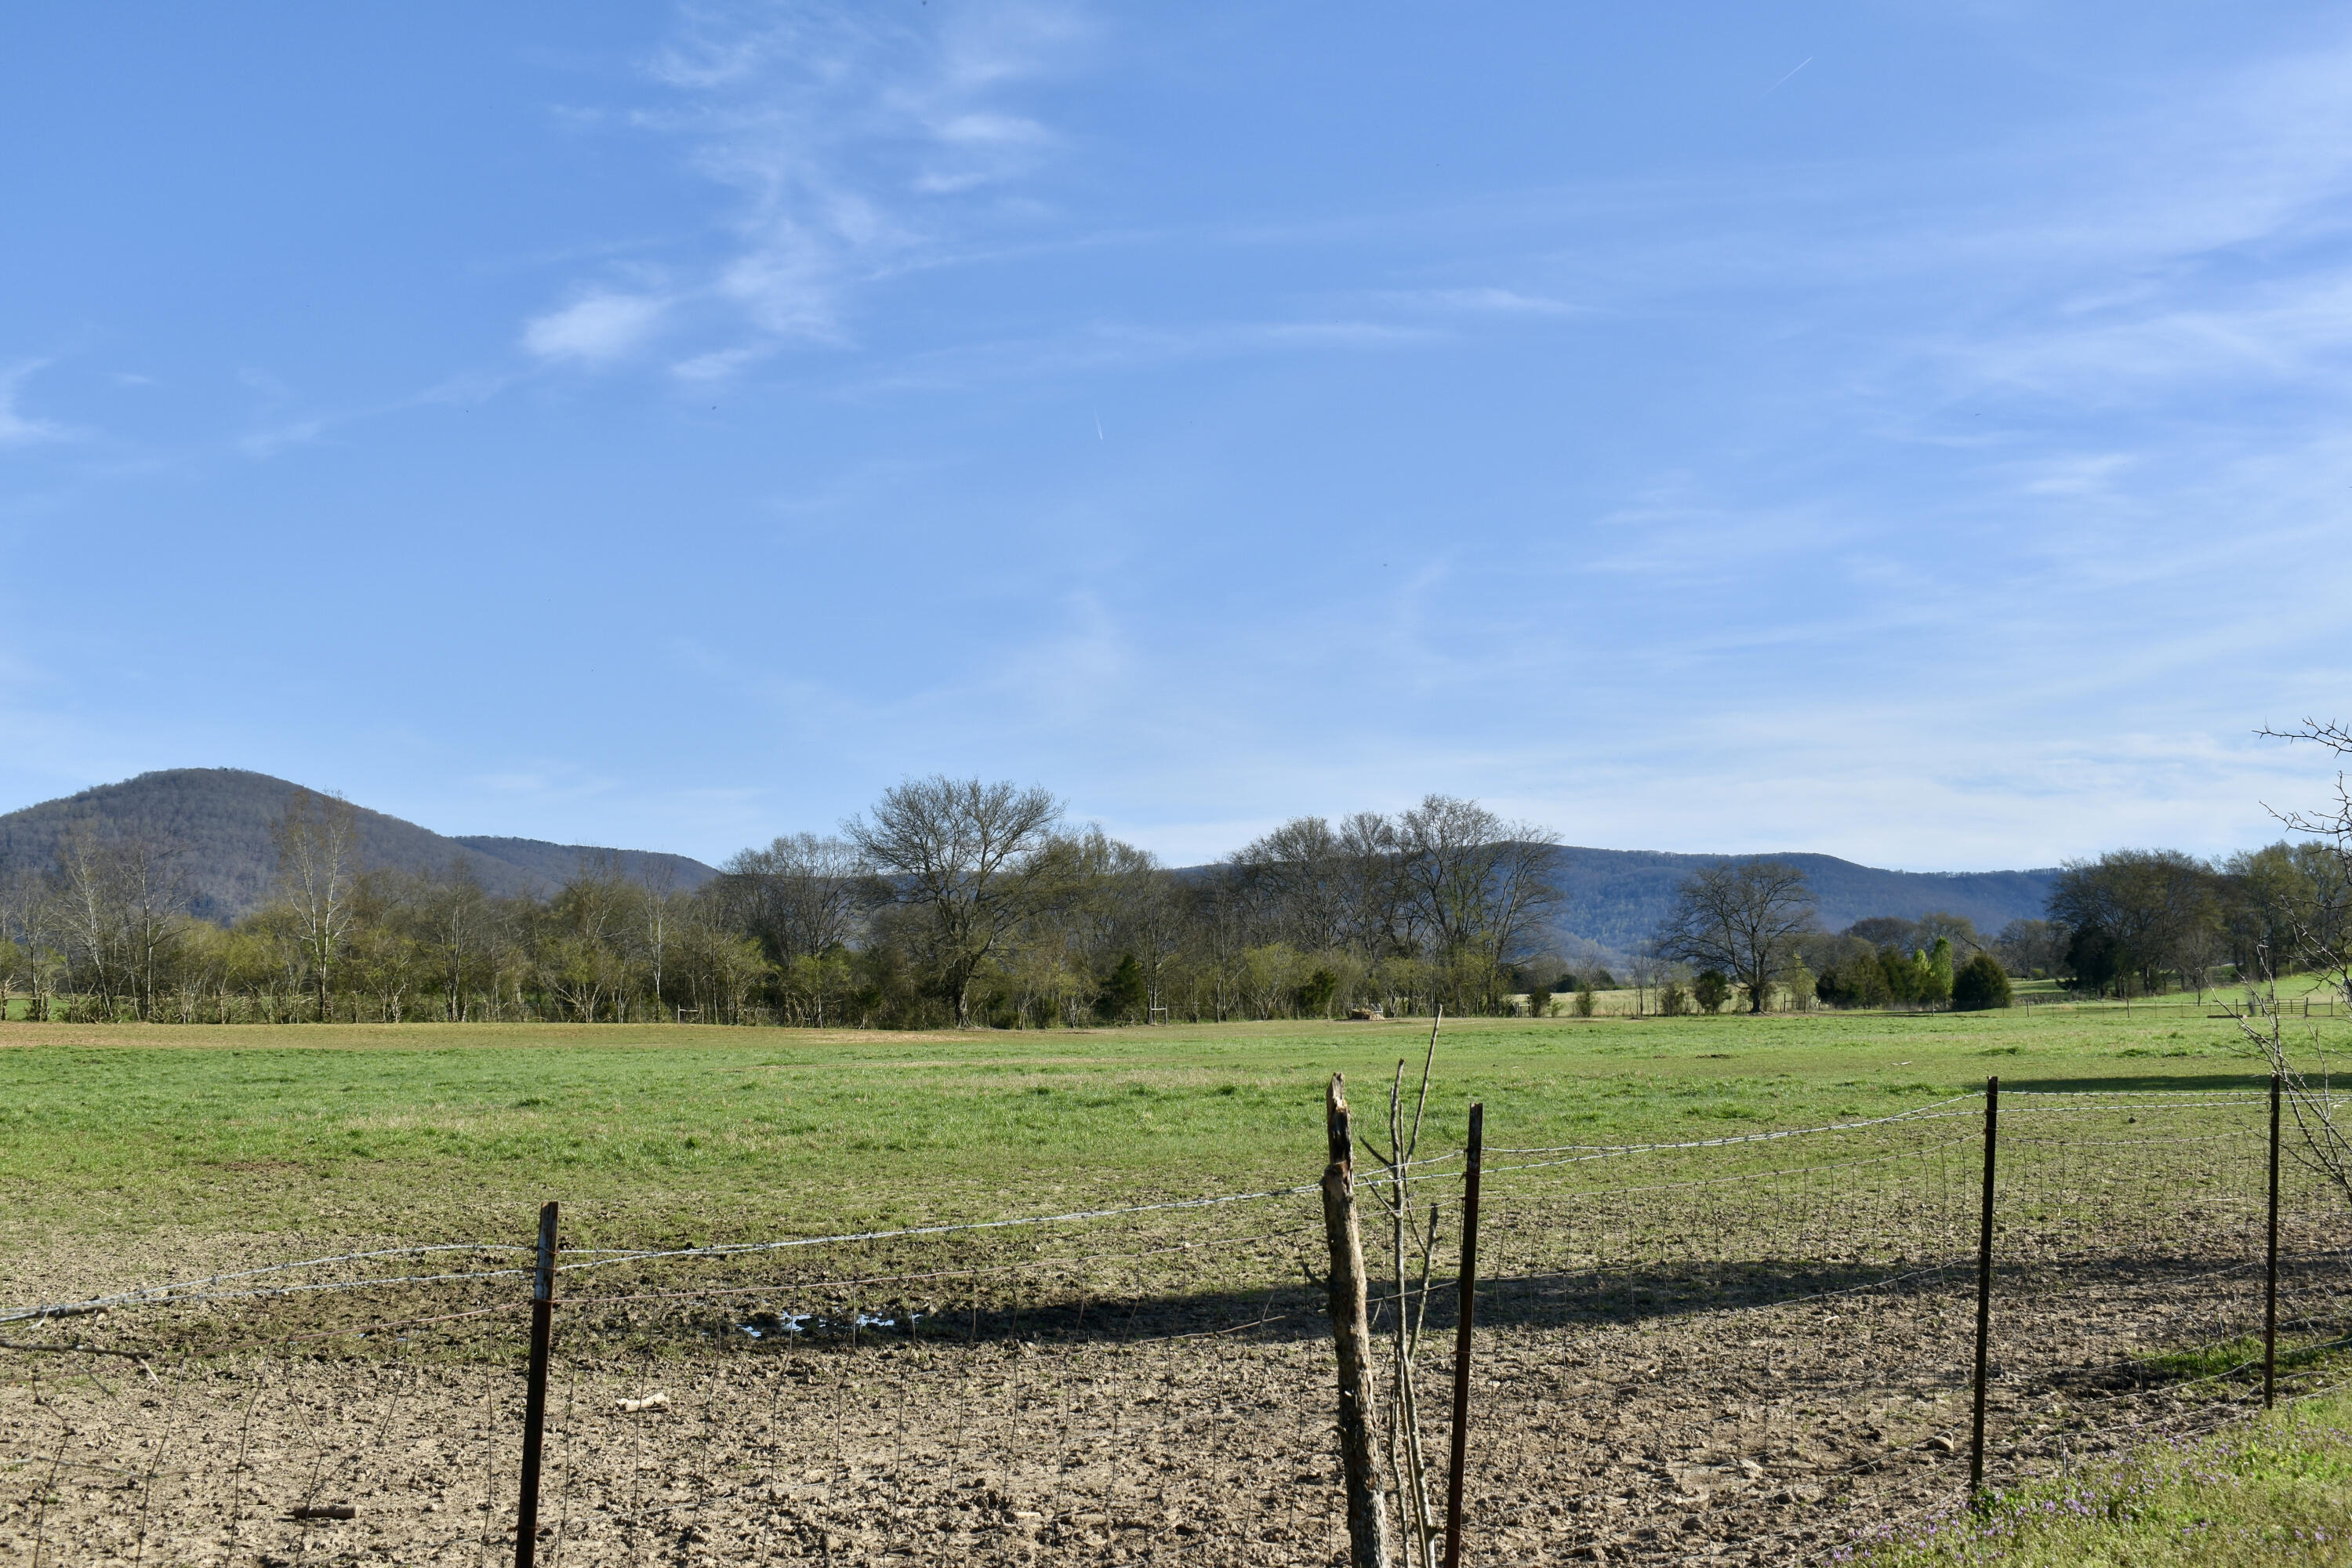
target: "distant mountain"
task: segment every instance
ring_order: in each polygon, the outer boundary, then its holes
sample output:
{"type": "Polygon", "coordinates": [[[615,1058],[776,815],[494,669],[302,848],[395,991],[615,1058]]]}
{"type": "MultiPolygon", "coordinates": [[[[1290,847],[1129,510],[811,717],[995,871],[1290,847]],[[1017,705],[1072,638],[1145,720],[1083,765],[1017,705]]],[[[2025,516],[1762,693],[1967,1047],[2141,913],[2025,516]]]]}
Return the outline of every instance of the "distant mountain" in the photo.
{"type": "MultiPolygon", "coordinates": [[[[235,769],[176,769],[151,773],[0,816],[0,878],[53,866],[60,836],[81,820],[167,837],[189,847],[195,914],[226,921],[256,910],[268,897],[277,864],[271,832],[298,785],[268,775],[235,769]]],[[[583,863],[609,858],[624,875],[691,890],[719,873],[685,856],[496,837],[449,837],[378,812],[356,807],[362,867],[438,870],[462,860],[492,895],[544,895],[559,889],[583,863]]],[[[2056,869],[1963,873],[1906,872],[1868,868],[1826,855],[1796,853],[1775,856],[1806,870],[1825,927],[1835,931],[1873,914],[1916,918],[1935,909],[1968,916],[1990,934],[2011,919],[2040,917],[2056,869]]],[[[1671,907],[1678,883],[1694,869],[1740,857],[1580,847],[1562,848],[1557,878],[1566,897],[1554,922],[1565,949],[1590,943],[1609,953],[1626,953],[1651,934],[1671,907]]],[[[1214,867],[1195,867],[1178,873],[1191,878],[1213,874],[1214,867]]]]}
{"type": "Polygon", "coordinates": [[[1990,935],[2011,920],[2042,918],[2056,868],[1967,873],[1909,872],[1869,868],[1822,854],[1790,853],[1754,857],[1564,847],[1556,877],[1566,897],[1554,922],[1562,934],[1585,938],[1606,948],[1626,952],[1650,935],[1668,912],[1681,880],[1696,869],[1728,860],[1769,858],[1802,868],[1819,904],[1820,921],[1834,931],[1869,916],[1888,915],[1913,920],[1933,910],[1965,915],[1990,935]]]}
{"type": "MultiPolygon", "coordinates": [[[[161,836],[187,846],[194,914],[209,919],[231,921],[265,902],[277,868],[271,831],[298,786],[283,779],[236,769],[167,769],[0,815],[0,878],[52,867],[60,837],[77,822],[161,836]]],[[[691,889],[719,874],[714,868],[686,857],[656,851],[617,850],[505,837],[449,837],[398,818],[355,807],[362,868],[444,869],[462,860],[487,890],[496,896],[543,895],[558,889],[583,863],[609,857],[625,876],[668,879],[677,890],[691,889]]]]}

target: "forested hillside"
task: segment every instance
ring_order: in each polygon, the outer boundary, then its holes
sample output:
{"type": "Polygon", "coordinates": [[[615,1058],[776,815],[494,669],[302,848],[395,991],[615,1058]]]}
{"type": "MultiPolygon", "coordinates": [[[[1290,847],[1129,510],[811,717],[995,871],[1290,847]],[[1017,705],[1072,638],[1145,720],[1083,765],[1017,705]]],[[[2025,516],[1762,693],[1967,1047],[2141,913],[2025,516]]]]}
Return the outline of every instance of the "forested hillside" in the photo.
{"type": "MultiPolygon", "coordinates": [[[[215,921],[232,921],[267,902],[278,861],[271,833],[299,786],[268,775],[237,769],[193,768],[156,771],[0,816],[0,881],[21,873],[46,873],[55,864],[60,838],[73,824],[90,823],[109,832],[157,838],[183,847],[192,915],[215,921]]],[[[455,838],[364,807],[355,809],[360,866],[394,869],[444,871],[464,863],[485,891],[495,897],[549,896],[590,859],[612,857],[624,876],[667,875],[678,890],[691,890],[717,874],[713,868],[683,856],[497,837],[455,838]]]]}
{"type": "MultiPolygon", "coordinates": [[[[1403,812],[1295,818],[1215,864],[1170,871],[1147,851],[1065,818],[1065,805],[1042,789],[940,777],[906,782],[830,836],[800,832],[737,853],[720,871],[684,857],[490,837],[451,837],[249,771],[173,769],[0,816],[0,997],[22,980],[32,1016],[286,1021],[302,1018],[856,1020],[876,1026],[1072,1025],[1087,1021],[1328,1015],[1352,1007],[1493,1013],[1522,991],[1629,963],[1660,927],[1684,882],[1726,857],[1563,847],[1542,825],[1507,821],[1475,802],[1433,795],[1403,812]]],[[[2039,931],[2050,872],[1931,875],[1876,870],[1821,855],[1794,855],[1832,930],[1876,915],[1901,943],[1931,910],[1972,944],[2018,921],[2039,931]]],[[[1848,938],[1875,959],[1886,935],[1848,938]]]]}
{"type": "MultiPolygon", "coordinates": [[[[271,833],[298,785],[246,770],[191,768],[154,772],[0,816],[0,876],[50,868],[64,828],[84,820],[184,845],[193,915],[217,921],[234,921],[267,902],[277,865],[271,833]]],[[[607,858],[629,879],[667,881],[673,891],[690,892],[719,874],[713,868],[685,856],[644,850],[619,850],[504,837],[447,836],[364,807],[356,810],[361,866],[440,872],[462,861],[491,897],[549,897],[574,876],[585,860],[607,858]]],[[[1868,916],[1917,917],[1934,910],[1965,916],[1987,931],[2042,915],[2056,869],[1968,873],[1927,873],[1874,869],[1819,853],[1776,856],[1806,870],[1824,925],[1835,931],[1868,916]]],[[[1657,927],[1684,876],[1725,856],[1570,847],[1557,850],[1552,875],[1563,896],[1551,922],[1561,937],[1580,937],[1611,952],[1630,952],[1657,927]]],[[[1216,868],[1203,866],[1178,875],[1208,875],[1216,868]]]]}
{"type": "MultiPolygon", "coordinates": [[[[2041,918],[2058,868],[1972,873],[1924,873],[1873,868],[1814,852],[1770,855],[1770,858],[1801,868],[1817,900],[1821,924],[1835,931],[1870,916],[1893,916],[1911,921],[1933,910],[1965,916],[1985,931],[1997,931],[2011,921],[2041,918]]],[[[1672,907],[1677,887],[1693,870],[1740,857],[1571,847],[1560,849],[1553,876],[1564,897],[1554,922],[1563,934],[1584,937],[1606,949],[1629,952],[1650,936],[1672,907]]]]}

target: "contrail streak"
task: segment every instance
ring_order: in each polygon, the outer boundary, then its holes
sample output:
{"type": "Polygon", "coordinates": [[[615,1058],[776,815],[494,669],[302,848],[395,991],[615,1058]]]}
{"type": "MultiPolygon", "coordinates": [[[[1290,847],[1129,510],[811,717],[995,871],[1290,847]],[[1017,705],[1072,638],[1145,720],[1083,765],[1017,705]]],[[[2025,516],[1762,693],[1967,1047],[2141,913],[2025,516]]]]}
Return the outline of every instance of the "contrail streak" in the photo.
{"type": "Polygon", "coordinates": [[[1806,58],[1767,89],[1765,94],[1759,96],[1759,102],[1762,96],[1767,96],[1810,64],[1813,57],[1807,57],[1806,58]]]}

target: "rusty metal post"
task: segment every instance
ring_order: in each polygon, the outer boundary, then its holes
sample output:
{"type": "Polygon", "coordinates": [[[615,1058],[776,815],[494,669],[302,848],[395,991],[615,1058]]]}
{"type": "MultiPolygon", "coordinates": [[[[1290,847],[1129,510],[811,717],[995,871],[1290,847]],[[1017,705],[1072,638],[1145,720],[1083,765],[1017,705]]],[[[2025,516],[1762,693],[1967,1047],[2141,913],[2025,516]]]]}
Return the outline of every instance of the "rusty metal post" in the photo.
{"type": "Polygon", "coordinates": [[[515,1556],[515,1568],[532,1568],[535,1557],[541,1459],[549,1365],[551,1345],[551,1318],[559,1205],[549,1201],[541,1211],[532,1299],[530,1355],[515,1556]]]}
{"type": "Polygon", "coordinates": [[[1991,1285],[1998,1103],[1998,1076],[1987,1079],[1984,1122],[1984,1142],[1975,1355],[1970,1489],[1972,1500],[1982,1493],[1985,1449],[1984,1434],[1987,1396],[1990,1310],[1991,1285]]]}
{"type": "Polygon", "coordinates": [[[1465,1157],[1464,1223],[1459,1276],[1459,1301],[1454,1385],[1454,1408],[1444,1568],[1459,1568],[1464,1524],[1464,1497],[1471,1382],[1472,1349],[1483,1138],[1483,1102],[1472,1105],[1465,1157]]]}
{"type": "Polygon", "coordinates": [[[1371,1351],[1367,1284],[1353,1183],[1351,1122],[1341,1075],[1334,1074],[1327,1095],[1328,1167],[1320,1182],[1330,1262],[1327,1302],[1335,1337],[1339,1387],[1339,1423],[1352,1568],[1390,1568],[1389,1522],[1384,1497],[1379,1488],[1371,1424],[1371,1351]]]}

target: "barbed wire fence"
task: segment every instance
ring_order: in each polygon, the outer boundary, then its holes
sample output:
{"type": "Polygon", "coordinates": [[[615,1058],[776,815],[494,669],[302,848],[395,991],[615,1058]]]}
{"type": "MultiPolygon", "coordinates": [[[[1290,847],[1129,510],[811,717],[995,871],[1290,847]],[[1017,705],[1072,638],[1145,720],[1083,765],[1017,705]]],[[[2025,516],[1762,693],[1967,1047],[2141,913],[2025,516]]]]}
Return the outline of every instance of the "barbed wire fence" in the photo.
{"type": "MultiPolygon", "coordinates": [[[[518,1540],[535,1249],[524,1241],[360,1249],[0,1313],[0,1557],[29,1564],[370,1562],[572,1565],[763,1562],[1297,1563],[1347,1562],[1319,1188],[1306,1184],[1049,1214],[692,1247],[555,1249],[534,1531],[518,1540]]],[[[1986,1097],[1970,1094],[1888,1116],[1654,1143],[1510,1147],[1507,1103],[1489,1118],[1471,1351],[1464,1530],[1469,1561],[1810,1562],[1890,1524],[1969,1500],[1986,1097]]],[[[2005,1488],[2116,1448],[2202,1431],[2261,1405],[2270,1215],[2268,1094],[2239,1080],[2139,1095],[2058,1084],[2000,1091],[1986,1384],[1985,1484],[2005,1488]]],[[[2349,1315],[2340,1209],[2290,1161],[2277,1209],[2278,1384],[2284,1397],[2322,1386],[2349,1315]]],[[[1413,1163],[1409,1191],[1453,1212],[1464,1170],[1458,1152],[1413,1163]]],[[[1426,1376],[1455,1375],[1452,1289],[1430,1295],[1426,1376]]],[[[1375,1341],[1404,1303],[1376,1284],[1369,1301],[1375,1341]]],[[[1429,1400],[1426,1447],[1447,1451],[1446,1402],[1429,1400]]]]}

